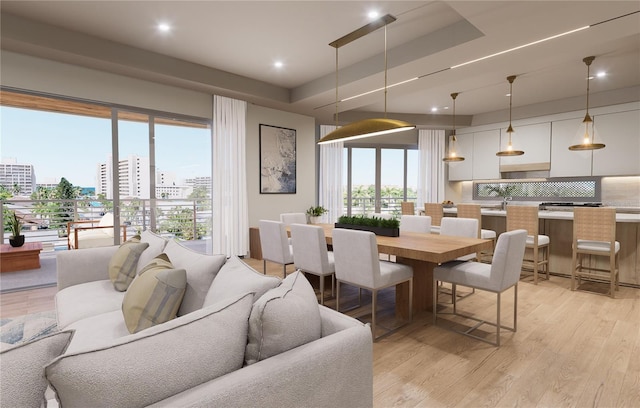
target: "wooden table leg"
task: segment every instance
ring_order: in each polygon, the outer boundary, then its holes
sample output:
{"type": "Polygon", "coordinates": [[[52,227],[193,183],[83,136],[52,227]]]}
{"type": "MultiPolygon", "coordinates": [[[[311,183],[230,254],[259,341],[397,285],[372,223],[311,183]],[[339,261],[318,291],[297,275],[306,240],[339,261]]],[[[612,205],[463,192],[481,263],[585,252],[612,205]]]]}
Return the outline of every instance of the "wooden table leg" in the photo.
{"type": "MultiPolygon", "coordinates": [[[[412,267],[414,272],[413,289],[413,308],[414,312],[425,311],[432,311],[433,289],[433,271],[435,264],[428,262],[417,260],[397,257],[396,262],[408,265],[412,267]]],[[[409,286],[407,282],[396,286],[396,314],[406,318],[408,317],[409,286]]]]}

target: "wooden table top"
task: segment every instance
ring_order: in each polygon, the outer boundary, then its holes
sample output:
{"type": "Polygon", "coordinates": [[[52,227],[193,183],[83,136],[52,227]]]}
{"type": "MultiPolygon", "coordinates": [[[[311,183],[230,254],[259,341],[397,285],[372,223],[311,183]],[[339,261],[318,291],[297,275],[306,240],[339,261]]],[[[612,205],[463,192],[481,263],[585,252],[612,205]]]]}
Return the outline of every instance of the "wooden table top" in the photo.
{"type": "MultiPolygon", "coordinates": [[[[449,261],[468,254],[485,250],[491,250],[492,246],[492,240],[451,236],[445,236],[436,234],[420,233],[402,232],[399,237],[376,236],[379,252],[405,258],[418,260],[435,263],[440,263],[449,261]]],[[[328,244],[332,244],[332,234],[335,226],[331,224],[317,224],[324,228],[326,239],[328,244]]]]}
{"type": "Polygon", "coordinates": [[[1,244],[0,252],[4,254],[7,253],[15,253],[31,251],[39,251],[43,249],[43,246],[41,242],[25,242],[23,246],[19,247],[13,247],[9,244],[1,244]]]}

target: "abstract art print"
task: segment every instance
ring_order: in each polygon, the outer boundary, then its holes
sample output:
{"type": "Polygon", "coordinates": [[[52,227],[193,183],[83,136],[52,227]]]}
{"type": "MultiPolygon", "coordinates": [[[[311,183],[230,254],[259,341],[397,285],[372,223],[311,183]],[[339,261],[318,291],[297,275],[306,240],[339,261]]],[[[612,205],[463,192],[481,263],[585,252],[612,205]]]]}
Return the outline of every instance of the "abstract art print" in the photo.
{"type": "Polygon", "coordinates": [[[260,126],[260,194],[296,194],[296,130],[262,124],[260,126]]]}

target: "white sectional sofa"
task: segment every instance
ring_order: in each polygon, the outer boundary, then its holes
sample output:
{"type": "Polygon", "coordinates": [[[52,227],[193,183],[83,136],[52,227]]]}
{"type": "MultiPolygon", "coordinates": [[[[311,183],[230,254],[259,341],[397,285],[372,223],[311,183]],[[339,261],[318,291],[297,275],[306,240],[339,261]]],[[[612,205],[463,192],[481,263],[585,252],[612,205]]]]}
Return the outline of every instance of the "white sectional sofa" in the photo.
{"type": "Polygon", "coordinates": [[[60,331],[74,331],[65,353],[48,363],[44,371],[49,385],[49,406],[76,407],[256,407],[368,407],[373,405],[372,374],[372,345],[370,327],[354,319],[318,304],[313,290],[304,276],[297,271],[283,280],[258,273],[237,258],[195,253],[174,241],[168,241],[145,231],[141,241],[150,243],[138,262],[138,270],[162,251],[168,256],[174,267],[186,270],[187,284],[178,317],[130,335],[121,311],[126,292],[117,292],[109,279],[108,264],[119,247],[94,248],[60,253],[57,259],[59,291],[56,296],[56,309],[60,331]]]}

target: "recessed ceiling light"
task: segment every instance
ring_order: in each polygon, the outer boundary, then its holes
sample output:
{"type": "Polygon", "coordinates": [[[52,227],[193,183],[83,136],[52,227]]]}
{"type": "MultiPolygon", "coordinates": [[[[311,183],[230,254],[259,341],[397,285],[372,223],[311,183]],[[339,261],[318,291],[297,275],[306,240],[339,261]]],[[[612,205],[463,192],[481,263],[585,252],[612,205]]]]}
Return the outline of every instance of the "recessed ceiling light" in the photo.
{"type": "Polygon", "coordinates": [[[445,110],[448,110],[449,108],[450,107],[446,106],[442,108],[445,110]]]}
{"type": "Polygon", "coordinates": [[[377,18],[378,16],[379,18],[379,13],[376,11],[370,11],[368,14],[368,18],[373,19],[377,18]]]}
{"type": "Polygon", "coordinates": [[[278,68],[282,68],[283,66],[283,62],[281,61],[278,61],[274,62],[274,67],[278,68]]]}
{"type": "Polygon", "coordinates": [[[606,72],[602,71],[599,72],[595,75],[599,78],[605,77],[606,76],[606,72]]]}
{"type": "Polygon", "coordinates": [[[432,107],[431,110],[431,112],[437,112],[438,110],[438,108],[436,107],[432,107]]]}
{"type": "Polygon", "coordinates": [[[505,94],[505,97],[510,97],[511,95],[512,94],[509,93],[505,94]]]}
{"type": "Polygon", "coordinates": [[[163,32],[167,32],[171,31],[171,27],[170,24],[166,23],[162,22],[164,23],[159,23],[157,26],[158,31],[163,32]]]}

